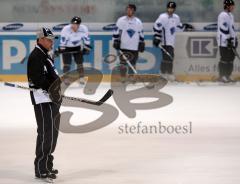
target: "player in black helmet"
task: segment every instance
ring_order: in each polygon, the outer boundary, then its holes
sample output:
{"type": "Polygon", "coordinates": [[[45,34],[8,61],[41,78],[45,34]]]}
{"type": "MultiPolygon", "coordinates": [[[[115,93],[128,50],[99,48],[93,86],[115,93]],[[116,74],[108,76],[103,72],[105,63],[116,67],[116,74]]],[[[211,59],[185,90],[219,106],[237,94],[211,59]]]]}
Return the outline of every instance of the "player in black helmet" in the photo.
{"type": "Polygon", "coordinates": [[[168,2],[167,5],[168,10],[169,8],[176,9],[177,5],[176,7],[176,3],[171,1],[172,2],[168,2]]]}
{"type": "Polygon", "coordinates": [[[176,33],[177,31],[181,31],[183,30],[183,26],[178,15],[174,13],[176,9],[176,3],[171,1],[172,2],[168,2],[166,8],[167,8],[167,12],[166,13],[162,13],[155,22],[153,29],[154,33],[153,40],[153,44],[156,48],[157,47],[161,44],[162,50],[162,59],[160,68],[162,76],[171,81],[175,81],[175,77],[173,73],[174,52],[175,40],[176,33]]]}
{"type": "Polygon", "coordinates": [[[71,23],[74,24],[81,24],[81,18],[77,16],[75,16],[71,19],[71,23]]]}
{"type": "Polygon", "coordinates": [[[224,9],[226,9],[230,7],[230,6],[234,6],[235,4],[233,0],[224,0],[223,4],[224,2],[224,9]]]}
{"type": "MultiPolygon", "coordinates": [[[[83,59],[83,55],[87,55],[89,54],[91,49],[90,42],[89,34],[87,26],[83,25],[80,17],[76,16],[75,16],[71,19],[71,23],[63,28],[61,32],[61,37],[59,50],[62,52],[63,64],[64,64],[63,71],[65,73],[70,71],[72,58],[73,57],[79,71],[80,77],[80,84],[84,84],[84,76],[83,59]]],[[[64,82],[68,85],[69,83],[67,79],[64,82]]]]}
{"type": "Polygon", "coordinates": [[[224,83],[229,82],[233,82],[233,80],[231,76],[233,69],[233,64],[235,57],[234,51],[238,46],[238,42],[237,35],[235,30],[234,21],[234,15],[231,13],[234,9],[235,4],[233,0],[224,0],[223,2],[223,6],[224,10],[219,14],[218,19],[218,26],[217,37],[220,54],[219,69],[219,80],[224,83]]]}

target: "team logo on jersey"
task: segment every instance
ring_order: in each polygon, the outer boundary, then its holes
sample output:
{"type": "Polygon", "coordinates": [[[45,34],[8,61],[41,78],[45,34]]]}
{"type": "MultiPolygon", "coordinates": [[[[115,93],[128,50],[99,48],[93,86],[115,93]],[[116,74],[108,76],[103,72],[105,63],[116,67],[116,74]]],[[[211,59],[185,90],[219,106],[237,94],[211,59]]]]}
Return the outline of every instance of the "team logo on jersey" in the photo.
{"type": "Polygon", "coordinates": [[[72,41],[73,46],[74,45],[77,45],[80,41],[72,41]]]}
{"type": "Polygon", "coordinates": [[[132,29],[128,29],[127,32],[130,38],[134,37],[133,36],[136,32],[132,29]]]}

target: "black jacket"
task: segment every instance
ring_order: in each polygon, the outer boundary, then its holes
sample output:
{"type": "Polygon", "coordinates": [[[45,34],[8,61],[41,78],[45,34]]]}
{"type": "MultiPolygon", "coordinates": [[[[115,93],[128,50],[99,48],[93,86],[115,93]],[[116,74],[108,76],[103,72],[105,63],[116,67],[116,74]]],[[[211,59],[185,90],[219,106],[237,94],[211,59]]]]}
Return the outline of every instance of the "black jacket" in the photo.
{"type": "MultiPolygon", "coordinates": [[[[33,51],[31,53],[28,59],[27,70],[27,75],[29,84],[29,88],[40,89],[47,91],[51,85],[55,80],[59,79],[59,77],[54,65],[54,62],[48,54],[48,52],[44,47],[39,44],[37,44],[33,51]]],[[[39,99],[40,95],[38,97],[35,95],[39,95],[38,94],[31,92],[30,93],[32,102],[34,105],[39,103],[44,103],[44,101],[49,102],[43,99],[42,101],[36,102],[37,97],[39,99]]]]}

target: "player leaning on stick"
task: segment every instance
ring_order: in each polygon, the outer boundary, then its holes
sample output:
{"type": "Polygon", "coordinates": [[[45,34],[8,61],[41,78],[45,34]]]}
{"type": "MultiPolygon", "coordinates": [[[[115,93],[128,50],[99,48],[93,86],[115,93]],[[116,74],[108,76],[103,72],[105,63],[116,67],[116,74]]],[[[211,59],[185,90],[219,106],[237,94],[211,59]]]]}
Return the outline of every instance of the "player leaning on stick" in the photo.
{"type": "Polygon", "coordinates": [[[160,43],[164,49],[171,55],[171,57],[165,52],[162,49],[162,60],[160,68],[162,75],[166,78],[171,81],[175,80],[175,76],[173,74],[173,69],[174,49],[176,32],[183,29],[183,28],[182,24],[178,15],[174,13],[176,9],[176,3],[174,2],[168,2],[167,5],[167,11],[166,13],[162,13],[155,22],[153,29],[154,31],[153,41],[153,45],[157,47],[158,47],[160,43]]]}
{"type": "MultiPolygon", "coordinates": [[[[91,49],[88,29],[85,25],[81,24],[81,18],[77,16],[74,16],[71,20],[71,24],[68,25],[63,28],[61,32],[61,37],[59,51],[62,52],[63,64],[64,64],[63,69],[63,73],[69,72],[70,71],[72,58],[73,57],[79,71],[80,77],[80,84],[85,84],[84,80],[83,55],[87,55],[89,54],[91,49]]],[[[68,80],[64,82],[68,83],[68,80]]]]}
{"type": "Polygon", "coordinates": [[[52,154],[54,152],[56,145],[58,136],[59,118],[59,105],[53,103],[49,96],[48,92],[49,88],[54,81],[59,78],[52,59],[48,54],[48,51],[52,50],[53,45],[55,37],[50,29],[44,27],[39,29],[37,33],[37,45],[31,53],[28,59],[27,70],[27,75],[29,84],[29,88],[36,89],[36,91],[30,91],[31,100],[34,107],[35,115],[37,123],[37,132],[36,151],[36,155],[34,163],[35,167],[35,174],[36,178],[47,180],[51,180],[56,178],[56,174],[58,174],[58,171],[53,169],[53,160],[54,158],[52,154]]]}
{"type": "Polygon", "coordinates": [[[231,82],[233,81],[230,76],[231,76],[233,69],[233,64],[235,57],[234,50],[232,50],[237,48],[238,44],[237,36],[234,27],[234,17],[232,13],[231,13],[234,9],[234,5],[235,5],[233,0],[224,0],[224,11],[221,12],[218,17],[218,26],[217,37],[220,54],[219,71],[219,80],[222,82],[231,82]]]}
{"type": "MultiPolygon", "coordinates": [[[[134,16],[134,15],[136,11],[136,6],[133,4],[129,4],[126,8],[126,15],[119,18],[116,23],[117,28],[116,29],[113,34],[113,46],[116,50],[120,49],[123,53],[129,60],[135,69],[136,67],[136,63],[138,59],[138,56],[139,52],[144,52],[145,48],[144,36],[143,31],[143,25],[140,19],[134,16]]],[[[125,80],[127,72],[127,65],[122,56],[121,58],[120,56],[122,67],[120,67],[120,73],[122,78],[122,82],[125,82],[125,80]]],[[[128,72],[130,80],[134,80],[133,77],[134,71],[132,71],[132,69],[128,67],[128,72]]]]}

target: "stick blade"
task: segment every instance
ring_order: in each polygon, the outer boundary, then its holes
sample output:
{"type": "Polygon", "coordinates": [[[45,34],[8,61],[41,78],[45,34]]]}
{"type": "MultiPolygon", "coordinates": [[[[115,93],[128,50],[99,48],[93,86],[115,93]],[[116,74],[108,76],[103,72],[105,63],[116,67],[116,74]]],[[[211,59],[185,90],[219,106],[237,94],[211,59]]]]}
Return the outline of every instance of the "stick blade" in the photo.
{"type": "Polygon", "coordinates": [[[109,99],[113,94],[113,90],[111,89],[109,89],[105,95],[97,102],[97,105],[101,105],[109,99]]]}
{"type": "Polygon", "coordinates": [[[90,104],[100,106],[101,105],[105,102],[112,96],[113,92],[113,90],[109,89],[105,95],[98,101],[92,101],[84,99],[83,99],[80,101],[88,104],[90,104]]]}

